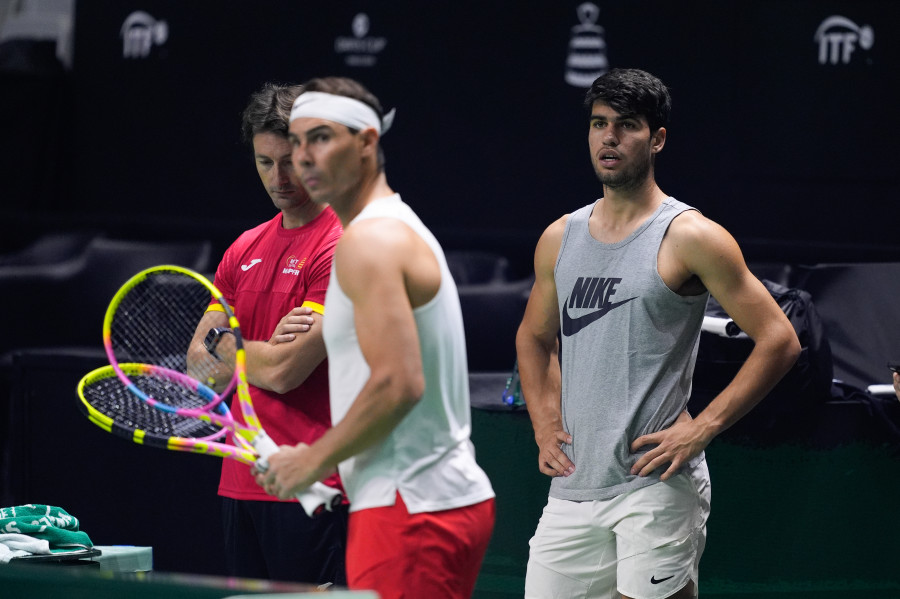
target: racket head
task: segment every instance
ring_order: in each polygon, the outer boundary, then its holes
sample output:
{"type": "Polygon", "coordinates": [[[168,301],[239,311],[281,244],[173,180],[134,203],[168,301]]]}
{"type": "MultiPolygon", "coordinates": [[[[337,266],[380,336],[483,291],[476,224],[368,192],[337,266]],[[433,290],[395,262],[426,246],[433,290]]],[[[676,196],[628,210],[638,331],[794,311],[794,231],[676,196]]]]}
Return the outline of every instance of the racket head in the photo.
{"type": "MultiPolygon", "coordinates": [[[[207,399],[208,408],[212,408],[229,396],[239,382],[245,359],[239,324],[223,295],[206,277],[190,269],[173,265],[159,265],[140,271],[123,284],[111,301],[104,316],[103,331],[104,349],[120,380],[133,392],[141,387],[133,384],[121,363],[143,364],[183,375],[181,382],[207,399]],[[217,303],[224,313],[234,334],[236,351],[233,365],[220,360],[215,356],[192,345],[198,324],[212,303],[217,303]],[[221,391],[213,391],[217,383],[221,391]]],[[[176,395],[168,399],[138,394],[139,398],[153,405],[174,406],[176,395]]]]}
{"type": "MultiPolygon", "coordinates": [[[[173,410],[163,410],[144,401],[122,384],[117,370],[109,364],[87,373],[79,382],[77,388],[80,409],[91,422],[110,433],[138,444],[170,450],[209,455],[237,460],[247,464],[253,464],[257,457],[253,451],[224,442],[232,431],[231,417],[226,404],[221,404],[210,413],[199,416],[185,416],[173,410]]],[[[168,398],[180,405],[205,404],[205,399],[191,392],[189,388],[161,372],[159,368],[143,364],[125,363],[118,366],[140,390],[149,395],[168,398]]]]}
{"type": "MultiPolygon", "coordinates": [[[[213,455],[253,464],[260,452],[257,445],[267,438],[251,400],[246,373],[246,357],[238,320],[220,291],[205,277],[187,268],[171,265],[161,265],[138,272],[117,291],[106,312],[103,329],[104,346],[111,364],[87,374],[79,384],[78,391],[84,411],[93,423],[108,431],[138,443],[174,450],[213,455]],[[219,395],[206,383],[211,379],[219,378],[224,362],[207,351],[190,351],[198,332],[198,325],[212,302],[217,302],[226,316],[234,336],[235,353],[227,387],[219,395]],[[214,411],[228,407],[222,401],[234,389],[246,426],[236,424],[228,413],[227,428],[240,447],[211,440],[220,437],[222,420],[214,411]],[[209,424],[211,428],[205,428],[197,422],[209,424]]],[[[339,492],[316,482],[313,488],[297,496],[310,516],[333,506],[339,492]]]]}

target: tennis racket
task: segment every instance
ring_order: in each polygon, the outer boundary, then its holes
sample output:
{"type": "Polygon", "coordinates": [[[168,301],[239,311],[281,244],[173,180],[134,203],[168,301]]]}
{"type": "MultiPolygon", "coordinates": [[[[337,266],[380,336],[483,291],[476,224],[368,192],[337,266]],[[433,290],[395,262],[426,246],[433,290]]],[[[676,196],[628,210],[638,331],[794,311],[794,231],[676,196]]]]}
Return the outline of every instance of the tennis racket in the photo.
{"type": "MultiPolygon", "coordinates": [[[[79,382],[78,391],[82,409],[91,421],[105,430],[144,445],[234,459],[263,470],[267,468],[266,458],[280,449],[262,428],[250,398],[245,369],[246,358],[239,323],[219,290],[203,276],[187,268],[165,265],[150,268],[136,274],[119,289],[107,309],[103,327],[104,346],[111,365],[90,372],[79,382]],[[192,343],[200,320],[213,300],[224,311],[233,334],[234,352],[213,354],[192,343]],[[236,423],[225,400],[234,391],[241,406],[245,424],[236,423]]],[[[310,517],[333,509],[343,500],[339,491],[317,482],[296,497],[310,517]]]]}

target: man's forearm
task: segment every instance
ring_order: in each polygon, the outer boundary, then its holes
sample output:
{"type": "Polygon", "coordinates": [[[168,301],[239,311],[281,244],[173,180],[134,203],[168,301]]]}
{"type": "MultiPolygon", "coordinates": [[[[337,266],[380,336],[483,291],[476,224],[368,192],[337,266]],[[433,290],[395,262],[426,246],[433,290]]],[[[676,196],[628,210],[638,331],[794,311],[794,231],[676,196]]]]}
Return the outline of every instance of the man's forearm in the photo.
{"type": "Polygon", "coordinates": [[[520,340],[518,344],[518,364],[523,395],[532,422],[537,442],[540,434],[548,430],[557,431],[562,429],[561,410],[560,406],[561,376],[555,345],[551,346],[520,340]]]}
{"type": "Polygon", "coordinates": [[[424,378],[419,386],[415,380],[403,385],[402,377],[376,378],[372,377],[364,386],[343,419],[327,432],[310,447],[311,453],[318,465],[327,470],[336,466],[341,462],[376,445],[388,437],[391,433],[418,403],[424,390],[424,378]]]}
{"type": "Polygon", "coordinates": [[[302,384],[324,359],[324,352],[301,342],[299,338],[291,342],[273,345],[266,341],[251,341],[245,342],[247,360],[246,367],[248,381],[255,386],[278,393],[286,393],[302,384]]]}

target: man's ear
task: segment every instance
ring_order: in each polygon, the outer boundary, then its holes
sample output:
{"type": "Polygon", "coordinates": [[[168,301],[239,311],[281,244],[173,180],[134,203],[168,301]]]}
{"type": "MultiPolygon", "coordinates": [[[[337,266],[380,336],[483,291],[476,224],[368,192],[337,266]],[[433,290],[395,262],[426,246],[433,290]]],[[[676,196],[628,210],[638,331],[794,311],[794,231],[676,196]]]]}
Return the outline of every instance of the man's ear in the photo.
{"type": "Polygon", "coordinates": [[[377,155],[377,150],[380,137],[376,129],[371,127],[359,131],[357,136],[360,142],[361,151],[365,154],[371,154],[373,157],[377,155]]]}
{"type": "Polygon", "coordinates": [[[651,153],[656,153],[660,152],[663,148],[665,144],[666,136],[666,130],[664,127],[660,127],[651,137],[651,153]]]}

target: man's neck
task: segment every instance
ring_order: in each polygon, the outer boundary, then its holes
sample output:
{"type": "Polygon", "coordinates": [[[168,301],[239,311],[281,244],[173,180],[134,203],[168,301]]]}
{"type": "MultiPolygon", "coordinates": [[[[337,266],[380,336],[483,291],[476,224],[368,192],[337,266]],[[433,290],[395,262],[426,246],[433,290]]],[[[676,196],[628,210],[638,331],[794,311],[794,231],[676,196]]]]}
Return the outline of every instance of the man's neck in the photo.
{"type": "Polygon", "coordinates": [[[387,182],[385,173],[382,171],[369,178],[363,179],[354,196],[341,203],[336,203],[332,206],[345,229],[353,219],[369,204],[378,199],[391,196],[395,193],[390,187],[387,182]]]}
{"type": "Polygon", "coordinates": [[[308,201],[302,205],[296,208],[282,210],[282,227],[285,229],[294,229],[305,225],[313,221],[327,206],[323,204],[318,204],[312,201],[308,201]]]}
{"type": "Polygon", "coordinates": [[[652,176],[647,178],[639,186],[626,188],[603,185],[603,210],[608,213],[610,217],[628,219],[633,215],[655,210],[667,196],[659,187],[652,176]]]}
{"type": "Polygon", "coordinates": [[[645,185],[627,190],[623,190],[604,186],[604,194],[602,199],[595,207],[591,216],[590,233],[601,242],[612,243],[620,241],[628,236],[656,210],[667,196],[656,184],[652,179],[648,179],[645,185]]]}

